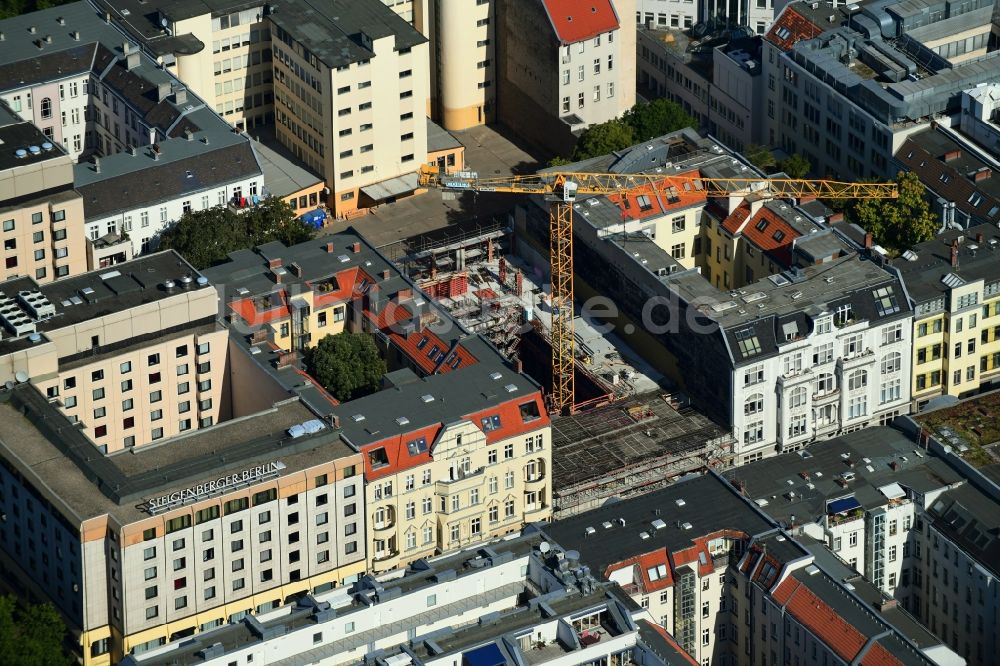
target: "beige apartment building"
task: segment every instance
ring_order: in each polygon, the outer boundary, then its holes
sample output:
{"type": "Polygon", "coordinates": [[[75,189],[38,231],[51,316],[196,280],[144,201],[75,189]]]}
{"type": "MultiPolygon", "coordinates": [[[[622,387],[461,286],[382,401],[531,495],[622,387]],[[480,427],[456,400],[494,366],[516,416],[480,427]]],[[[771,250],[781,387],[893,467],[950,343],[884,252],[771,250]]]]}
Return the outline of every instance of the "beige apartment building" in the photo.
{"type": "MultiPolygon", "coordinates": [[[[550,520],[552,513],[551,432],[539,397],[509,401],[482,412],[462,416],[449,423],[440,422],[389,439],[369,437],[378,441],[360,446],[365,459],[369,570],[379,572],[404,566],[416,560],[515,532],[526,523],[550,520]]],[[[366,415],[387,411],[370,401],[354,401],[348,411],[366,415]]],[[[449,399],[432,393],[413,398],[430,402],[449,399]]],[[[389,411],[403,413],[411,406],[396,404],[389,411]]],[[[462,388],[441,386],[439,390],[458,393],[462,388]]]]}
{"type": "Polygon", "coordinates": [[[0,239],[3,243],[4,268],[0,278],[7,279],[26,276],[41,284],[60,278],[85,272],[88,264],[88,244],[84,235],[84,214],[81,196],[73,189],[73,159],[32,124],[21,119],[5,103],[0,103],[0,143],[5,147],[0,159],[0,239]]]}
{"type": "Polygon", "coordinates": [[[636,68],[636,32],[633,20],[634,0],[597,0],[583,4],[573,0],[527,0],[500,4],[497,17],[498,50],[499,119],[528,140],[563,155],[569,155],[579,134],[588,127],[618,117],[635,104],[636,68]]]}
{"type": "Polygon", "coordinates": [[[204,272],[223,291],[226,315],[234,329],[245,332],[254,343],[274,349],[280,358],[290,358],[317,344],[322,337],[343,331],[372,334],[388,368],[379,391],[332,406],[329,417],[345,441],[364,458],[368,571],[385,571],[427,557],[518,530],[526,523],[547,520],[552,514],[550,422],[537,385],[507,365],[495,349],[478,336],[466,333],[443,311],[435,307],[377,251],[350,232],[288,247],[275,243],[232,254],[229,261],[204,272]]]}
{"type": "Polygon", "coordinates": [[[0,283],[4,296],[0,316],[7,333],[15,335],[0,355],[0,382],[16,381],[20,371],[73,423],[80,424],[81,429],[103,454],[140,446],[214,424],[220,420],[222,378],[227,356],[227,333],[214,324],[218,303],[214,291],[197,283],[193,269],[171,251],[100,273],[91,273],[40,287],[27,277],[0,283]],[[152,270],[166,273],[168,279],[154,283],[152,270]]]}
{"type": "Polygon", "coordinates": [[[324,177],[330,192],[327,205],[339,216],[349,215],[361,207],[366,207],[412,193],[417,187],[416,171],[427,155],[428,48],[426,38],[378,2],[363,7],[349,2],[336,2],[322,15],[315,11],[305,23],[295,9],[295,0],[291,0],[270,16],[274,54],[274,87],[278,139],[311,168],[324,177]],[[328,39],[332,33],[345,35],[335,40],[328,39]]]}
{"type": "Polygon", "coordinates": [[[429,33],[431,58],[431,115],[447,130],[458,130],[494,122],[496,118],[496,73],[497,69],[496,52],[496,0],[432,0],[430,4],[429,33]]]}

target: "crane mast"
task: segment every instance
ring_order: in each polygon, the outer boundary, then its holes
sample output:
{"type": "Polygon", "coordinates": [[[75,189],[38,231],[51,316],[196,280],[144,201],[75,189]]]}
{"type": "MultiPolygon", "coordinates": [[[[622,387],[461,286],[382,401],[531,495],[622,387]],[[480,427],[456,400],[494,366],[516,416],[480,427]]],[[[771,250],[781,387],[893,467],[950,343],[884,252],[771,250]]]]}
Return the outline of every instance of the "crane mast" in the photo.
{"type": "Polygon", "coordinates": [[[809,198],[879,199],[899,197],[896,183],[869,183],[826,180],[757,177],[753,178],[702,178],[696,170],[675,174],[651,173],[620,174],[564,171],[481,178],[476,172],[466,171],[449,174],[435,167],[423,166],[419,174],[420,186],[463,191],[542,195],[549,199],[550,270],[552,319],[551,330],[552,362],[552,389],[549,398],[553,412],[571,412],[574,406],[575,353],[573,267],[573,203],[578,195],[635,194],[656,194],[672,204],[686,197],[741,197],[755,193],[771,198],[809,198]]]}

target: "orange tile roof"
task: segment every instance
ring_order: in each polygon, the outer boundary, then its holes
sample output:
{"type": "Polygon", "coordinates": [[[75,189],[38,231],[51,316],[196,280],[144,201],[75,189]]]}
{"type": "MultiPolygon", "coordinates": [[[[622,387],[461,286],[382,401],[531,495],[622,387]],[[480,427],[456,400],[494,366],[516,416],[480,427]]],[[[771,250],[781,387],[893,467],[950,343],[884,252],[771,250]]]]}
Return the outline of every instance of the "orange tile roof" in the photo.
{"type": "Polygon", "coordinates": [[[280,320],[291,317],[287,305],[287,297],[283,289],[277,292],[280,302],[265,310],[258,310],[254,302],[254,297],[247,297],[229,302],[229,306],[250,326],[258,326],[262,324],[280,320]]]}
{"type": "Polygon", "coordinates": [[[742,234],[745,239],[754,244],[760,251],[770,254],[781,263],[787,265],[791,263],[793,241],[801,235],[795,228],[766,206],[762,206],[752,218],[748,219],[750,208],[742,203],[738,208],[723,221],[723,227],[732,235],[742,234]],[[758,228],[763,224],[763,228],[758,228]]]}
{"type": "MultiPolygon", "coordinates": [[[[618,194],[608,194],[607,199],[621,209],[624,219],[631,220],[644,219],[661,215],[673,210],[677,210],[698,204],[704,204],[707,200],[704,190],[696,185],[689,189],[678,187],[676,193],[677,201],[669,202],[663,195],[663,189],[667,188],[668,178],[658,182],[655,188],[651,187],[637,188],[628,192],[624,197],[618,194]],[[648,197],[650,208],[643,211],[638,201],[639,195],[648,197]]],[[[701,175],[698,169],[676,175],[680,178],[697,178],[701,175]]]]}
{"type": "Polygon", "coordinates": [[[783,51],[789,50],[796,42],[807,39],[812,39],[822,33],[822,29],[790,6],[786,6],[784,10],[768,32],[765,38],[783,51]]]}
{"type": "Polygon", "coordinates": [[[440,423],[406,433],[393,436],[360,448],[364,459],[366,481],[376,480],[429,462],[432,458],[430,447],[443,427],[440,423]],[[372,468],[371,459],[369,453],[380,448],[384,449],[389,463],[377,468],[372,468]],[[411,456],[406,443],[424,437],[428,444],[427,450],[411,456]]]}
{"type": "Polygon", "coordinates": [[[594,37],[602,33],[616,30],[619,26],[619,20],[610,0],[541,0],[559,40],[562,44],[574,43],[594,37]]]}
{"type": "Polygon", "coordinates": [[[698,666],[698,662],[685,651],[676,641],[661,625],[653,623],[649,623],[650,627],[654,629],[663,639],[669,643],[686,662],[695,666],[698,666]]]}
{"type": "MultiPolygon", "coordinates": [[[[776,601],[784,606],[787,611],[845,662],[851,663],[866,645],[869,639],[797,579],[789,578],[780,584],[772,594],[776,601]]],[[[874,644],[861,663],[871,666],[894,666],[902,663],[880,645],[874,644]]]]}

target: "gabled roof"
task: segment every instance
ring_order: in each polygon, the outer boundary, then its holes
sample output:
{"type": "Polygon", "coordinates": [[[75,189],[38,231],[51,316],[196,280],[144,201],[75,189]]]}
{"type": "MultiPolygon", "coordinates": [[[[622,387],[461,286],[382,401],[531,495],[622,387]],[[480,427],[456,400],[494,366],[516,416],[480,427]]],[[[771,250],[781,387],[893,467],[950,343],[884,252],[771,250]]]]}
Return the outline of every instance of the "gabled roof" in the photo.
{"type": "Polygon", "coordinates": [[[742,204],[722,222],[724,229],[734,236],[741,235],[761,251],[770,255],[783,266],[791,265],[793,241],[802,234],[767,205],[763,206],[750,218],[750,206],[742,204]]]}
{"type": "Polygon", "coordinates": [[[610,0],[541,0],[557,38],[563,44],[579,42],[619,28],[619,20],[610,0]]]}
{"type": "Polygon", "coordinates": [[[824,30],[789,5],[785,9],[769,30],[764,38],[777,46],[783,51],[789,50],[796,42],[817,37],[824,30]]]}
{"type": "MultiPolygon", "coordinates": [[[[606,198],[621,210],[623,220],[638,220],[657,217],[675,210],[680,210],[697,205],[704,205],[707,200],[705,192],[701,185],[701,181],[693,181],[694,185],[690,188],[671,188],[667,191],[661,190],[666,180],[657,182],[657,188],[645,187],[631,190],[624,194],[609,194],[606,198]]],[[[695,169],[677,174],[679,178],[698,178],[702,175],[699,170],[695,169]]]]}
{"type": "Polygon", "coordinates": [[[997,174],[984,162],[976,158],[971,150],[962,150],[962,146],[936,128],[909,137],[895,156],[897,161],[918,176],[923,185],[935,195],[954,203],[958,209],[980,221],[995,223],[1000,222],[1000,187],[997,174]]]}
{"type": "MultiPolygon", "coordinates": [[[[847,663],[852,663],[862,652],[868,642],[868,638],[799,580],[789,577],[774,590],[773,595],[776,601],[785,606],[785,610],[847,663]]],[[[876,650],[877,644],[865,654],[861,663],[875,665],[893,665],[902,663],[883,648],[876,650]]]]}

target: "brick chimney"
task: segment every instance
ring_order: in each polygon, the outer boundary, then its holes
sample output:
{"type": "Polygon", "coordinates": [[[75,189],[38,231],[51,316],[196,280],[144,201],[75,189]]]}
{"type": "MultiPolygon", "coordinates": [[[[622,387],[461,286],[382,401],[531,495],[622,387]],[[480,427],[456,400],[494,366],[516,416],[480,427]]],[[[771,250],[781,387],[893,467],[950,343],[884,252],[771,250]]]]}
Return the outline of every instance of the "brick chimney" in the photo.
{"type": "Polygon", "coordinates": [[[382,279],[386,280],[390,278],[391,276],[391,271],[388,269],[384,269],[381,274],[382,279]]]}
{"type": "Polygon", "coordinates": [[[361,249],[361,245],[360,242],[354,242],[352,246],[352,252],[355,253],[360,253],[361,249]]]}
{"type": "Polygon", "coordinates": [[[945,162],[949,162],[955,160],[961,156],[961,149],[954,149],[949,151],[948,151],[943,155],[942,160],[945,162]]]}
{"type": "Polygon", "coordinates": [[[974,174],[973,180],[977,183],[990,178],[992,173],[991,169],[987,167],[983,167],[974,174]]]}
{"type": "Polygon", "coordinates": [[[950,256],[950,263],[953,268],[957,268],[959,263],[958,259],[959,255],[959,242],[956,238],[952,243],[951,247],[950,256]]]}
{"type": "Polygon", "coordinates": [[[281,258],[275,258],[269,260],[268,267],[271,269],[277,268],[282,266],[283,262],[281,258]]]}
{"type": "Polygon", "coordinates": [[[398,291],[396,296],[398,301],[403,301],[412,298],[412,288],[405,288],[398,291]]]}
{"type": "Polygon", "coordinates": [[[870,250],[873,246],[873,235],[870,233],[866,233],[864,239],[864,248],[870,250]]]}
{"type": "Polygon", "coordinates": [[[325,251],[328,253],[333,253],[335,249],[334,244],[332,241],[328,241],[325,245],[325,251]]]}
{"type": "Polygon", "coordinates": [[[982,232],[978,232],[975,237],[978,244],[983,244],[985,238],[983,233],[982,232]]]}

